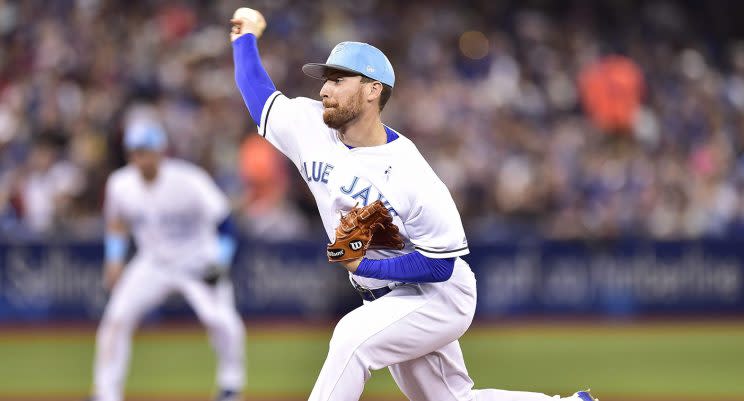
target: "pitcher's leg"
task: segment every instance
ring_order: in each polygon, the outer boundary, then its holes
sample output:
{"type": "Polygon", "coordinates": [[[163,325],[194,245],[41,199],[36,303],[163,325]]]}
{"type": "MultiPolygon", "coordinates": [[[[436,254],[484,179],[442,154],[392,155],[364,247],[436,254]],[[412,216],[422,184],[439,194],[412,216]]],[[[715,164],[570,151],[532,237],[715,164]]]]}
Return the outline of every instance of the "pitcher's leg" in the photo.
{"type": "Polygon", "coordinates": [[[245,378],[244,353],[245,332],[243,323],[235,308],[233,288],[229,280],[221,280],[213,286],[209,285],[198,279],[188,278],[183,282],[182,291],[184,295],[209,333],[210,341],[217,355],[217,384],[220,389],[240,392],[244,386],[245,378]]]}
{"type": "Polygon", "coordinates": [[[389,367],[390,372],[401,390],[410,401],[436,400],[447,401],[463,401],[472,399],[471,391],[474,383],[469,376],[464,363],[458,341],[454,341],[435,351],[419,358],[403,362],[389,367]]]}
{"type": "Polygon", "coordinates": [[[356,309],[343,318],[336,327],[329,348],[328,356],[310,398],[311,401],[349,401],[358,399],[372,371],[405,361],[418,358],[442,347],[458,338],[464,332],[470,319],[442,319],[440,311],[441,304],[437,299],[415,293],[415,288],[400,287],[390,294],[356,309]]]}
{"type": "Polygon", "coordinates": [[[440,349],[456,340],[466,331],[472,320],[475,307],[475,280],[466,265],[461,265],[447,282],[398,287],[389,294],[356,309],[343,318],[336,327],[329,349],[328,356],[311,395],[310,401],[352,401],[358,399],[373,370],[416,359],[440,349]]]}
{"type": "Polygon", "coordinates": [[[475,401],[549,401],[555,401],[560,398],[556,396],[551,396],[541,393],[517,391],[512,391],[493,389],[482,389],[473,391],[475,401]]]}
{"type": "Polygon", "coordinates": [[[419,358],[394,365],[389,368],[394,379],[407,398],[412,401],[555,401],[552,397],[539,393],[497,390],[493,389],[473,390],[473,382],[468,374],[458,340],[435,351],[419,358]]]}
{"type": "MultiPolygon", "coordinates": [[[[358,400],[363,391],[364,385],[371,375],[371,371],[380,369],[394,363],[411,358],[410,352],[416,352],[416,343],[423,343],[408,333],[400,324],[427,303],[426,298],[419,296],[404,296],[394,297],[389,295],[371,303],[367,303],[346,315],[336,326],[329,347],[328,354],[309,399],[311,401],[349,401],[358,400]]],[[[413,292],[413,288],[394,290],[400,293],[413,292]]]]}
{"type": "Polygon", "coordinates": [[[168,283],[141,266],[131,266],[126,269],[120,281],[114,288],[98,329],[96,339],[96,354],[94,364],[94,392],[96,401],[120,401],[123,397],[124,382],[128,366],[133,332],[143,315],[156,306],[164,299],[169,290],[168,283]]]}

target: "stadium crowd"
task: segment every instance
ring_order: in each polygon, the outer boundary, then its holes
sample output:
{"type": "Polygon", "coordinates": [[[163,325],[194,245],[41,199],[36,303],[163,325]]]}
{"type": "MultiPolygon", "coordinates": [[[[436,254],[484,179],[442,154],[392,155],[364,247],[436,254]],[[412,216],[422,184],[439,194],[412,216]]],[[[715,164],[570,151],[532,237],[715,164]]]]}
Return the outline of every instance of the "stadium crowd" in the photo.
{"type": "MultiPolygon", "coordinates": [[[[471,239],[527,237],[572,238],[616,238],[630,235],[665,239],[728,236],[744,233],[744,41],[736,16],[744,7],[736,2],[693,2],[577,1],[548,6],[549,2],[329,0],[315,1],[263,1],[249,4],[265,13],[269,28],[259,43],[265,65],[277,87],[289,96],[316,97],[321,84],[302,75],[300,68],[304,62],[324,60],[332,46],[343,40],[367,41],[385,51],[398,76],[392,97],[383,113],[383,121],[412,138],[453,193],[471,239]]],[[[234,83],[228,19],[244,1],[172,1],[32,0],[20,2],[0,0],[0,236],[11,239],[42,236],[94,238],[102,233],[101,207],[106,175],[126,161],[120,143],[127,112],[136,104],[153,103],[170,136],[169,154],[206,166],[231,199],[247,233],[271,239],[302,237],[321,230],[310,195],[294,167],[259,138],[234,83]]]]}

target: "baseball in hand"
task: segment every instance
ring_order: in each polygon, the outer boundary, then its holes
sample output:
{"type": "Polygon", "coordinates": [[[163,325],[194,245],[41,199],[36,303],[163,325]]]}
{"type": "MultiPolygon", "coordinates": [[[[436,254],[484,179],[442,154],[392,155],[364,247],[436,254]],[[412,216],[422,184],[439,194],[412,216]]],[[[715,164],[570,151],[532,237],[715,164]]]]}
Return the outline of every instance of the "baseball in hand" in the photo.
{"type": "Polygon", "coordinates": [[[234,13],[231,22],[233,26],[231,37],[234,40],[246,33],[253,33],[258,39],[261,36],[266,26],[266,22],[264,17],[259,11],[246,7],[240,7],[234,13]]]}

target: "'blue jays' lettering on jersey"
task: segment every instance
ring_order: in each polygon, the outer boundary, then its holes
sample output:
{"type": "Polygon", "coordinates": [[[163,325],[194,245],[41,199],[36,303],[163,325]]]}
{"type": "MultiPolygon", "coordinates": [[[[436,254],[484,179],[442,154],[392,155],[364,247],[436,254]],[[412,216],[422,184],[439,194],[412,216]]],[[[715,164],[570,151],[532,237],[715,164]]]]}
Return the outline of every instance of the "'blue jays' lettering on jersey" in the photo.
{"type": "MultiPolygon", "coordinates": [[[[354,175],[349,182],[339,187],[340,192],[349,196],[357,201],[363,206],[365,206],[380,199],[393,216],[398,214],[391,206],[389,202],[380,191],[371,184],[361,184],[360,177],[354,175]]],[[[334,166],[326,162],[320,161],[314,161],[310,162],[303,162],[301,168],[301,172],[303,176],[308,183],[316,182],[324,184],[328,184],[328,178],[334,168],[334,166]]]]}
{"type": "Polygon", "coordinates": [[[374,186],[370,184],[366,186],[359,184],[360,179],[358,176],[354,176],[348,184],[344,185],[339,188],[341,192],[348,195],[353,199],[357,200],[364,206],[377,200],[382,201],[383,205],[389,210],[391,214],[396,215],[398,214],[391,206],[389,202],[374,186]],[[378,192],[376,198],[374,192],[378,192]]]}
{"type": "Polygon", "coordinates": [[[303,162],[302,168],[301,168],[303,176],[306,180],[309,183],[313,181],[317,182],[328,183],[328,177],[334,166],[326,162],[318,161],[312,161],[310,164],[310,168],[308,168],[308,162],[303,162]]]}

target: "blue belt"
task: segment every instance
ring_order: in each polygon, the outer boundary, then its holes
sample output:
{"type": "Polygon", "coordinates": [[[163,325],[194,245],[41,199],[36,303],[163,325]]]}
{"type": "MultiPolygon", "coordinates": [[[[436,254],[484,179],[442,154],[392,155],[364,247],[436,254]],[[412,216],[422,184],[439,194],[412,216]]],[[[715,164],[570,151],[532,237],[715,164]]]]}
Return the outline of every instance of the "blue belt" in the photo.
{"type": "Polygon", "coordinates": [[[375,289],[370,289],[360,286],[355,280],[351,279],[353,285],[355,289],[359,294],[363,300],[368,301],[373,301],[380,298],[385,295],[389,293],[394,289],[401,286],[405,285],[407,283],[391,283],[387,286],[375,289]]]}

